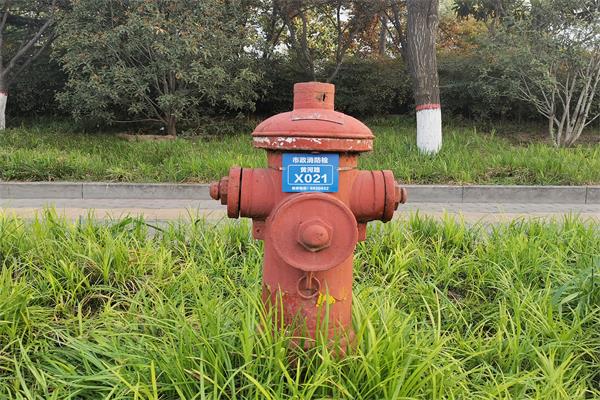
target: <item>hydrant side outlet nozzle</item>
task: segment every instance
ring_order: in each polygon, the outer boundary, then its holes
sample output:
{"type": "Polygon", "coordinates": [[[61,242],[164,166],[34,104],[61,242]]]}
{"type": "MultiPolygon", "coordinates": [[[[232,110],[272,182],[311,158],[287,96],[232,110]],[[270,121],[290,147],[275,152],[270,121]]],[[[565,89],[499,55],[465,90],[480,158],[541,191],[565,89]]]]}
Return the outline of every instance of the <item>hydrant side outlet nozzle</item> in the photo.
{"type": "Polygon", "coordinates": [[[215,200],[220,200],[220,193],[219,186],[219,182],[213,182],[210,184],[210,188],[209,191],[211,198],[213,198],[215,200]]]}

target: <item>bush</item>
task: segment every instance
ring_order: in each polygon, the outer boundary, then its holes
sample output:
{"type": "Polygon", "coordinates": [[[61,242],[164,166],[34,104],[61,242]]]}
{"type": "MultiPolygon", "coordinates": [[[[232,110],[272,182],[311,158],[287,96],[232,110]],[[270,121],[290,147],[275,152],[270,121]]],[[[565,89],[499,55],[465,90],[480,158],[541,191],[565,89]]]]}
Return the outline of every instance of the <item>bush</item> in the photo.
{"type": "MultiPolygon", "coordinates": [[[[480,54],[478,49],[470,51],[443,51],[438,54],[438,60],[442,106],[445,114],[472,119],[493,121],[499,119],[519,120],[540,119],[531,106],[507,95],[515,83],[505,76],[480,54]]],[[[414,104],[410,79],[402,61],[394,59],[370,59],[351,57],[344,62],[334,82],[336,86],[336,110],[363,118],[368,116],[413,113],[414,104]]],[[[60,113],[55,97],[64,87],[66,77],[56,62],[46,56],[40,56],[11,87],[8,105],[8,114],[19,117],[38,115],[56,115],[60,113]]],[[[264,72],[264,80],[256,84],[255,89],[260,95],[256,108],[258,115],[266,116],[292,109],[293,83],[312,80],[288,58],[280,57],[262,63],[257,69],[264,72]]],[[[221,126],[232,116],[226,112],[223,119],[206,118],[184,127],[183,132],[195,131],[209,133],[220,133],[237,131],[239,118],[232,124],[221,126]]],[[[111,113],[127,120],[126,109],[113,106],[111,113]]],[[[600,109],[600,96],[596,96],[593,110],[600,109]]],[[[95,126],[97,121],[86,120],[91,126],[95,126]]],[[[600,119],[592,127],[600,128],[600,119]]],[[[223,108],[214,107],[223,115],[223,108]]],[[[335,66],[328,65],[327,73],[335,66]]]]}
{"type": "Polygon", "coordinates": [[[411,86],[410,78],[403,63],[399,60],[387,59],[372,59],[350,58],[342,65],[336,78],[333,82],[336,86],[336,104],[338,109],[349,114],[361,116],[395,114],[410,112],[414,103],[411,86]]]}
{"type": "Polygon", "coordinates": [[[537,117],[529,105],[508,95],[516,83],[504,77],[501,71],[496,69],[492,64],[477,54],[463,54],[442,54],[438,56],[438,67],[440,82],[440,91],[443,110],[450,114],[478,120],[499,119],[529,119],[537,117]]]}
{"type": "MultiPolygon", "coordinates": [[[[409,111],[413,102],[409,76],[402,62],[398,60],[386,59],[366,59],[355,57],[348,59],[343,63],[337,76],[333,81],[336,86],[336,110],[358,116],[382,115],[403,113],[409,111]]],[[[258,113],[269,114],[291,110],[292,104],[293,83],[311,80],[290,61],[282,57],[269,62],[265,69],[265,79],[266,83],[262,96],[257,105],[258,113]]],[[[325,70],[330,71],[336,66],[328,65],[325,70]]]]}
{"type": "Polygon", "coordinates": [[[264,73],[264,79],[262,83],[262,87],[257,91],[260,93],[259,98],[256,103],[256,112],[260,115],[270,115],[291,110],[293,104],[292,99],[293,87],[294,83],[313,80],[299,69],[294,62],[290,62],[286,57],[277,57],[263,62],[260,68],[264,73]]]}
{"type": "Polygon", "coordinates": [[[178,126],[196,124],[207,115],[253,110],[256,95],[254,88],[261,75],[249,68],[250,61],[247,54],[241,50],[246,44],[247,32],[239,27],[244,23],[243,13],[248,5],[241,1],[222,2],[218,0],[142,1],[130,1],[122,0],[110,2],[110,7],[94,0],[77,1],[61,18],[57,27],[59,36],[55,44],[56,56],[68,76],[68,82],[58,98],[62,105],[77,119],[91,119],[109,122],[121,121],[115,109],[127,112],[127,121],[151,121],[162,124],[169,134],[176,134],[178,126]]]}
{"type": "Polygon", "coordinates": [[[18,78],[11,86],[7,106],[8,108],[7,115],[20,117],[28,116],[56,115],[60,113],[55,97],[57,92],[61,91],[64,86],[66,78],[59,65],[46,54],[42,54],[39,58],[32,63],[18,78]]]}
{"type": "MultiPolygon", "coordinates": [[[[538,119],[531,106],[508,95],[514,83],[476,52],[441,52],[438,56],[442,108],[446,114],[480,120],[508,119],[517,120],[538,119]]],[[[366,59],[352,56],[343,63],[337,76],[332,83],[336,84],[336,110],[360,117],[395,114],[407,114],[414,111],[413,93],[410,78],[403,62],[397,59],[366,59]]],[[[265,72],[265,85],[262,89],[263,94],[257,105],[257,111],[264,116],[291,110],[292,106],[293,83],[311,80],[292,62],[284,58],[279,58],[271,61],[263,67],[265,72]]],[[[328,65],[325,72],[330,72],[334,65],[328,65]]]]}

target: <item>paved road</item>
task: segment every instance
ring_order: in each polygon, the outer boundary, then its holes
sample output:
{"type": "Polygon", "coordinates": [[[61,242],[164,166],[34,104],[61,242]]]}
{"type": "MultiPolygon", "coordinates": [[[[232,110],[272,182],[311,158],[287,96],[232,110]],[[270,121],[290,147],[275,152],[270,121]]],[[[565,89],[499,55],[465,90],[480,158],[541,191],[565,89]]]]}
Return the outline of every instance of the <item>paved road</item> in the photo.
{"type": "MultiPolygon", "coordinates": [[[[9,199],[0,201],[0,210],[10,215],[32,218],[46,207],[54,207],[59,214],[74,220],[83,217],[87,217],[91,211],[96,218],[117,218],[129,215],[142,215],[149,220],[167,220],[186,219],[190,216],[202,216],[208,219],[221,219],[226,217],[225,207],[212,200],[167,200],[129,199],[124,200],[102,199],[9,199]]],[[[600,204],[543,204],[469,203],[415,203],[401,205],[394,218],[404,218],[417,211],[422,215],[441,217],[446,214],[460,216],[468,222],[500,222],[522,217],[531,218],[559,218],[567,214],[577,214],[584,218],[600,222],[600,204]]]]}

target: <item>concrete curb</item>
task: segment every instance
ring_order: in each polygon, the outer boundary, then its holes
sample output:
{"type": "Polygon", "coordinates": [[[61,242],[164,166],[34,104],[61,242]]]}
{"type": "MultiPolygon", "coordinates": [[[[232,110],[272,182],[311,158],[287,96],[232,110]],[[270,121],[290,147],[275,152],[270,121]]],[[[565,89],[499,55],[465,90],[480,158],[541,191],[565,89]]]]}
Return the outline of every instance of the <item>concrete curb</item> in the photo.
{"type": "MultiPolygon", "coordinates": [[[[516,186],[494,185],[467,185],[463,186],[441,185],[406,185],[410,203],[524,203],[547,204],[600,204],[600,186],[516,186]]],[[[205,200],[210,199],[208,184],[180,184],[94,183],[46,182],[0,182],[0,199],[158,199],[184,199],[205,200]]]]}

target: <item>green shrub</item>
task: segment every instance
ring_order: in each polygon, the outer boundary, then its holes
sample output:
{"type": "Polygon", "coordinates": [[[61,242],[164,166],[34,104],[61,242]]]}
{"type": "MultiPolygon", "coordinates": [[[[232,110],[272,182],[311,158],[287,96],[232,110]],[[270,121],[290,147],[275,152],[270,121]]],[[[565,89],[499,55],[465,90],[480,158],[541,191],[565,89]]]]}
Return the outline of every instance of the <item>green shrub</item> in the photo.
{"type": "MultiPolygon", "coordinates": [[[[438,62],[442,108],[446,114],[480,120],[508,119],[517,120],[539,119],[531,106],[508,95],[514,87],[514,82],[505,77],[477,53],[453,53],[443,52],[438,55],[438,62]]],[[[410,78],[403,62],[398,59],[368,59],[357,57],[351,57],[345,60],[333,82],[336,86],[336,110],[360,117],[379,115],[402,114],[412,113],[414,108],[413,94],[410,78]]],[[[284,57],[269,61],[264,67],[266,73],[262,96],[257,105],[257,110],[262,116],[292,110],[293,83],[312,80],[292,62],[284,57]]],[[[335,66],[329,65],[325,68],[326,76],[335,66]]]]}
{"type": "Polygon", "coordinates": [[[64,86],[66,78],[59,65],[46,54],[43,54],[27,68],[10,87],[9,97],[7,105],[7,115],[20,117],[25,116],[58,115],[60,112],[55,96],[64,86]]]}
{"type": "Polygon", "coordinates": [[[342,65],[336,78],[333,82],[336,86],[336,107],[340,110],[349,114],[361,116],[370,115],[381,115],[405,113],[412,110],[413,100],[410,78],[403,63],[399,60],[387,59],[371,59],[351,58],[342,65]]]}
{"type": "Polygon", "coordinates": [[[292,110],[292,96],[294,83],[313,80],[303,72],[293,63],[284,57],[276,57],[262,63],[261,68],[264,74],[259,98],[256,103],[256,110],[259,115],[269,115],[292,110]]]}
{"type": "Polygon", "coordinates": [[[508,119],[515,120],[537,118],[535,111],[527,104],[508,95],[511,90],[515,90],[515,83],[502,75],[501,71],[495,69],[492,65],[477,54],[466,54],[442,54],[438,56],[438,68],[440,80],[440,87],[442,106],[445,112],[450,114],[479,120],[486,119],[508,119]]]}
{"type": "MultiPolygon", "coordinates": [[[[344,62],[333,82],[336,86],[336,110],[353,115],[362,116],[396,114],[407,112],[413,102],[410,79],[401,60],[385,59],[367,59],[356,57],[350,57],[344,62]]],[[[271,114],[291,110],[292,102],[293,84],[297,82],[309,81],[313,78],[308,76],[292,62],[284,57],[269,61],[265,66],[265,86],[262,96],[257,105],[258,112],[262,114],[271,114]]],[[[328,75],[336,65],[326,65],[324,75],[328,75]]]]}

